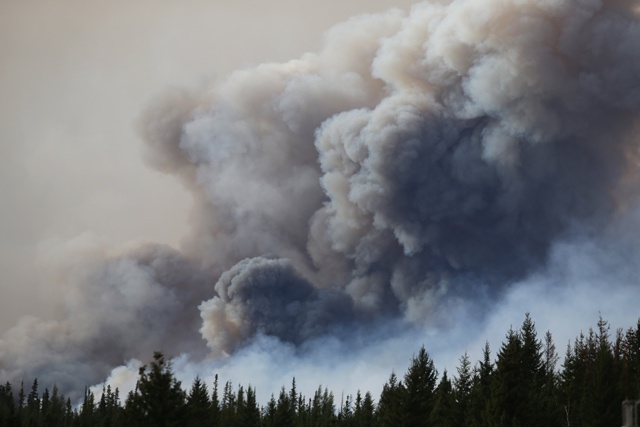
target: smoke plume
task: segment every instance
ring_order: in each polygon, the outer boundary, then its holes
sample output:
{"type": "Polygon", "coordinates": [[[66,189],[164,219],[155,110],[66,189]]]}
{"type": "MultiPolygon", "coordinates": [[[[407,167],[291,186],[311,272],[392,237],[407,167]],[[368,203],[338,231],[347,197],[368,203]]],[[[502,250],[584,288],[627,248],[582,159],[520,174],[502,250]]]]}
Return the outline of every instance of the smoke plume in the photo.
{"type": "Polygon", "coordinates": [[[454,324],[458,306],[483,317],[515,289],[542,278],[557,287],[552,274],[561,242],[609,242],[616,257],[622,245],[612,230],[637,211],[638,145],[637,126],[640,108],[640,19],[633,2],[624,0],[433,0],[418,4],[406,16],[400,11],[355,18],[328,31],[322,51],[283,64],[271,63],[235,72],[206,91],[172,90],[156,98],[139,120],[139,132],[146,143],[148,164],[179,179],[196,200],[191,230],[180,249],[149,245],[115,256],[96,251],[75,258],[62,276],[71,291],[59,319],[48,323],[34,318],[23,319],[0,340],[0,377],[11,379],[29,375],[73,389],[103,380],[113,368],[132,358],[147,359],[153,350],[217,357],[235,354],[265,336],[298,347],[351,329],[370,332],[389,320],[420,329],[454,324]]]}

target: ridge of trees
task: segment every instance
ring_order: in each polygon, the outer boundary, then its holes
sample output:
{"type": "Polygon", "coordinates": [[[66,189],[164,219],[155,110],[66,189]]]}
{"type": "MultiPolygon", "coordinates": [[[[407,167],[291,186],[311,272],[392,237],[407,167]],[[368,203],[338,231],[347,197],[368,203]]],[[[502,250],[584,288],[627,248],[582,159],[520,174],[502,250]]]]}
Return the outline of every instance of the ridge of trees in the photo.
{"type": "Polygon", "coordinates": [[[54,387],[40,392],[38,381],[34,380],[27,394],[23,382],[17,392],[9,382],[0,386],[0,426],[14,427],[154,426],[262,426],[266,427],[339,426],[355,427],[374,426],[619,426],[621,402],[627,398],[640,399],[640,318],[635,328],[611,332],[608,323],[600,317],[596,328],[581,334],[567,347],[564,362],[558,367],[559,358],[550,332],[539,338],[533,321],[527,313],[520,329],[510,328],[493,361],[488,343],[484,346],[482,359],[473,366],[466,352],[461,356],[454,376],[445,370],[440,376],[424,346],[413,356],[406,372],[401,379],[392,371],[376,403],[369,391],[343,396],[337,403],[334,393],[320,386],[309,399],[297,390],[295,377],[288,390],[284,386],[262,406],[256,401],[256,390],[253,386],[233,385],[230,380],[220,387],[217,374],[210,389],[198,376],[187,391],[175,377],[171,365],[159,351],[155,353],[151,362],[140,369],[136,388],[122,400],[117,389],[105,386],[98,401],[90,389],[85,389],[83,402],[77,408],[54,387]]]}

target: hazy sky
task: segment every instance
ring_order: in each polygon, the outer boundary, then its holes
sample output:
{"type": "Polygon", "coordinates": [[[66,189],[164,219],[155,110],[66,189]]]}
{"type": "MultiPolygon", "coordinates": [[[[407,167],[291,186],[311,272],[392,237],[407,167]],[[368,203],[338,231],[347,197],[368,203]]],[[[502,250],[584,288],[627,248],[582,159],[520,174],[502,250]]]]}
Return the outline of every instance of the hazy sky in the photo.
{"type": "Polygon", "coordinates": [[[135,131],[135,121],[155,96],[169,87],[197,87],[212,79],[224,77],[233,70],[269,61],[285,61],[320,48],[323,33],[336,23],[360,13],[382,11],[392,6],[408,8],[412,1],[361,0],[312,2],[243,0],[238,2],[222,1],[119,1],[106,3],[74,1],[0,2],[0,94],[0,157],[2,164],[0,186],[0,290],[2,297],[0,316],[0,333],[12,325],[20,315],[30,314],[48,318],[57,294],[49,288],[47,245],[53,240],[68,241],[84,233],[93,233],[115,248],[140,240],[178,244],[187,224],[190,199],[175,180],[148,168],[142,160],[140,140],[135,131]]]}

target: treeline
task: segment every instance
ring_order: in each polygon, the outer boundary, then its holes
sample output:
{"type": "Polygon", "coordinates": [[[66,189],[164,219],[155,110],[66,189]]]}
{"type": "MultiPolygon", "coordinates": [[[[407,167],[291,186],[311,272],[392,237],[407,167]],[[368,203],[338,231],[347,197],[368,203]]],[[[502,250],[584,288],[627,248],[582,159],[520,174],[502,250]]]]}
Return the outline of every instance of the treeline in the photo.
{"type": "Polygon", "coordinates": [[[337,397],[333,392],[319,387],[312,396],[306,397],[297,391],[295,378],[287,390],[285,386],[264,405],[257,403],[255,387],[235,386],[230,381],[219,387],[217,375],[210,389],[197,377],[189,389],[183,389],[163,355],[157,351],[149,365],[141,368],[136,388],[122,402],[117,389],[104,388],[99,399],[87,389],[82,404],[75,408],[55,388],[39,393],[37,380],[33,382],[29,394],[25,393],[23,384],[16,394],[11,384],[0,385],[0,426],[54,427],[59,426],[275,426],[350,426],[604,426],[620,425],[621,403],[626,398],[640,399],[640,319],[635,328],[611,332],[607,322],[600,318],[596,328],[576,338],[573,344],[568,346],[562,367],[556,367],[559,357],[549,331],[539,339],[532,319],[527,314],[519,330],[509,330],[494,360],[487,343],[482,359],[473,365],[466,354],[461,357],[455,374],[451,375],[445,370],[439,376],[432,360],[423,346],[413,358],[402,378],[392,372],[376,401],[369,392],[337,397]]]}

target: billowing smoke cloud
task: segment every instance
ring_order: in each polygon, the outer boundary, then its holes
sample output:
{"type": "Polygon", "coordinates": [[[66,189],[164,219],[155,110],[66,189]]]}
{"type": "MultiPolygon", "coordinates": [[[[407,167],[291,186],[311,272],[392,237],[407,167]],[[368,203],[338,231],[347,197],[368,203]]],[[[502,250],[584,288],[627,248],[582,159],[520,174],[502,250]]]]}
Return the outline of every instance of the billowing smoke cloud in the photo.
{"type": "Polygon", "coordinates": [[[0,368],[3,378],[33,374],[72,388],[104,379],[110,369],[132,358],[145,358],[154,349],[218,356],[234,354],[264,335],[297,346],[348,330],[369,331],[387,318],[426,327],[451,325],[458,306],[481,314],[502,300],[510,288],[548,277],[550,260],[558,242],[599,239],[635,209],[640,91],[640,19],[631,1],[564,0],[556,1],[453,0],[418,3],[407,17],[399,11],[356,18],[329,31],[323,50],[284,64],[267,64],[234,73],[205,94],[174,90],[157,99],[139,121],[140,132],[148,146],[147,160],[157,169],[177,176],[196,198],[192,229],[180,251],[151,245],[117,256],[98,255],[74,264],[65,278],[71,294],[59,321],[23,320],[0,341],[0,368]]]}

